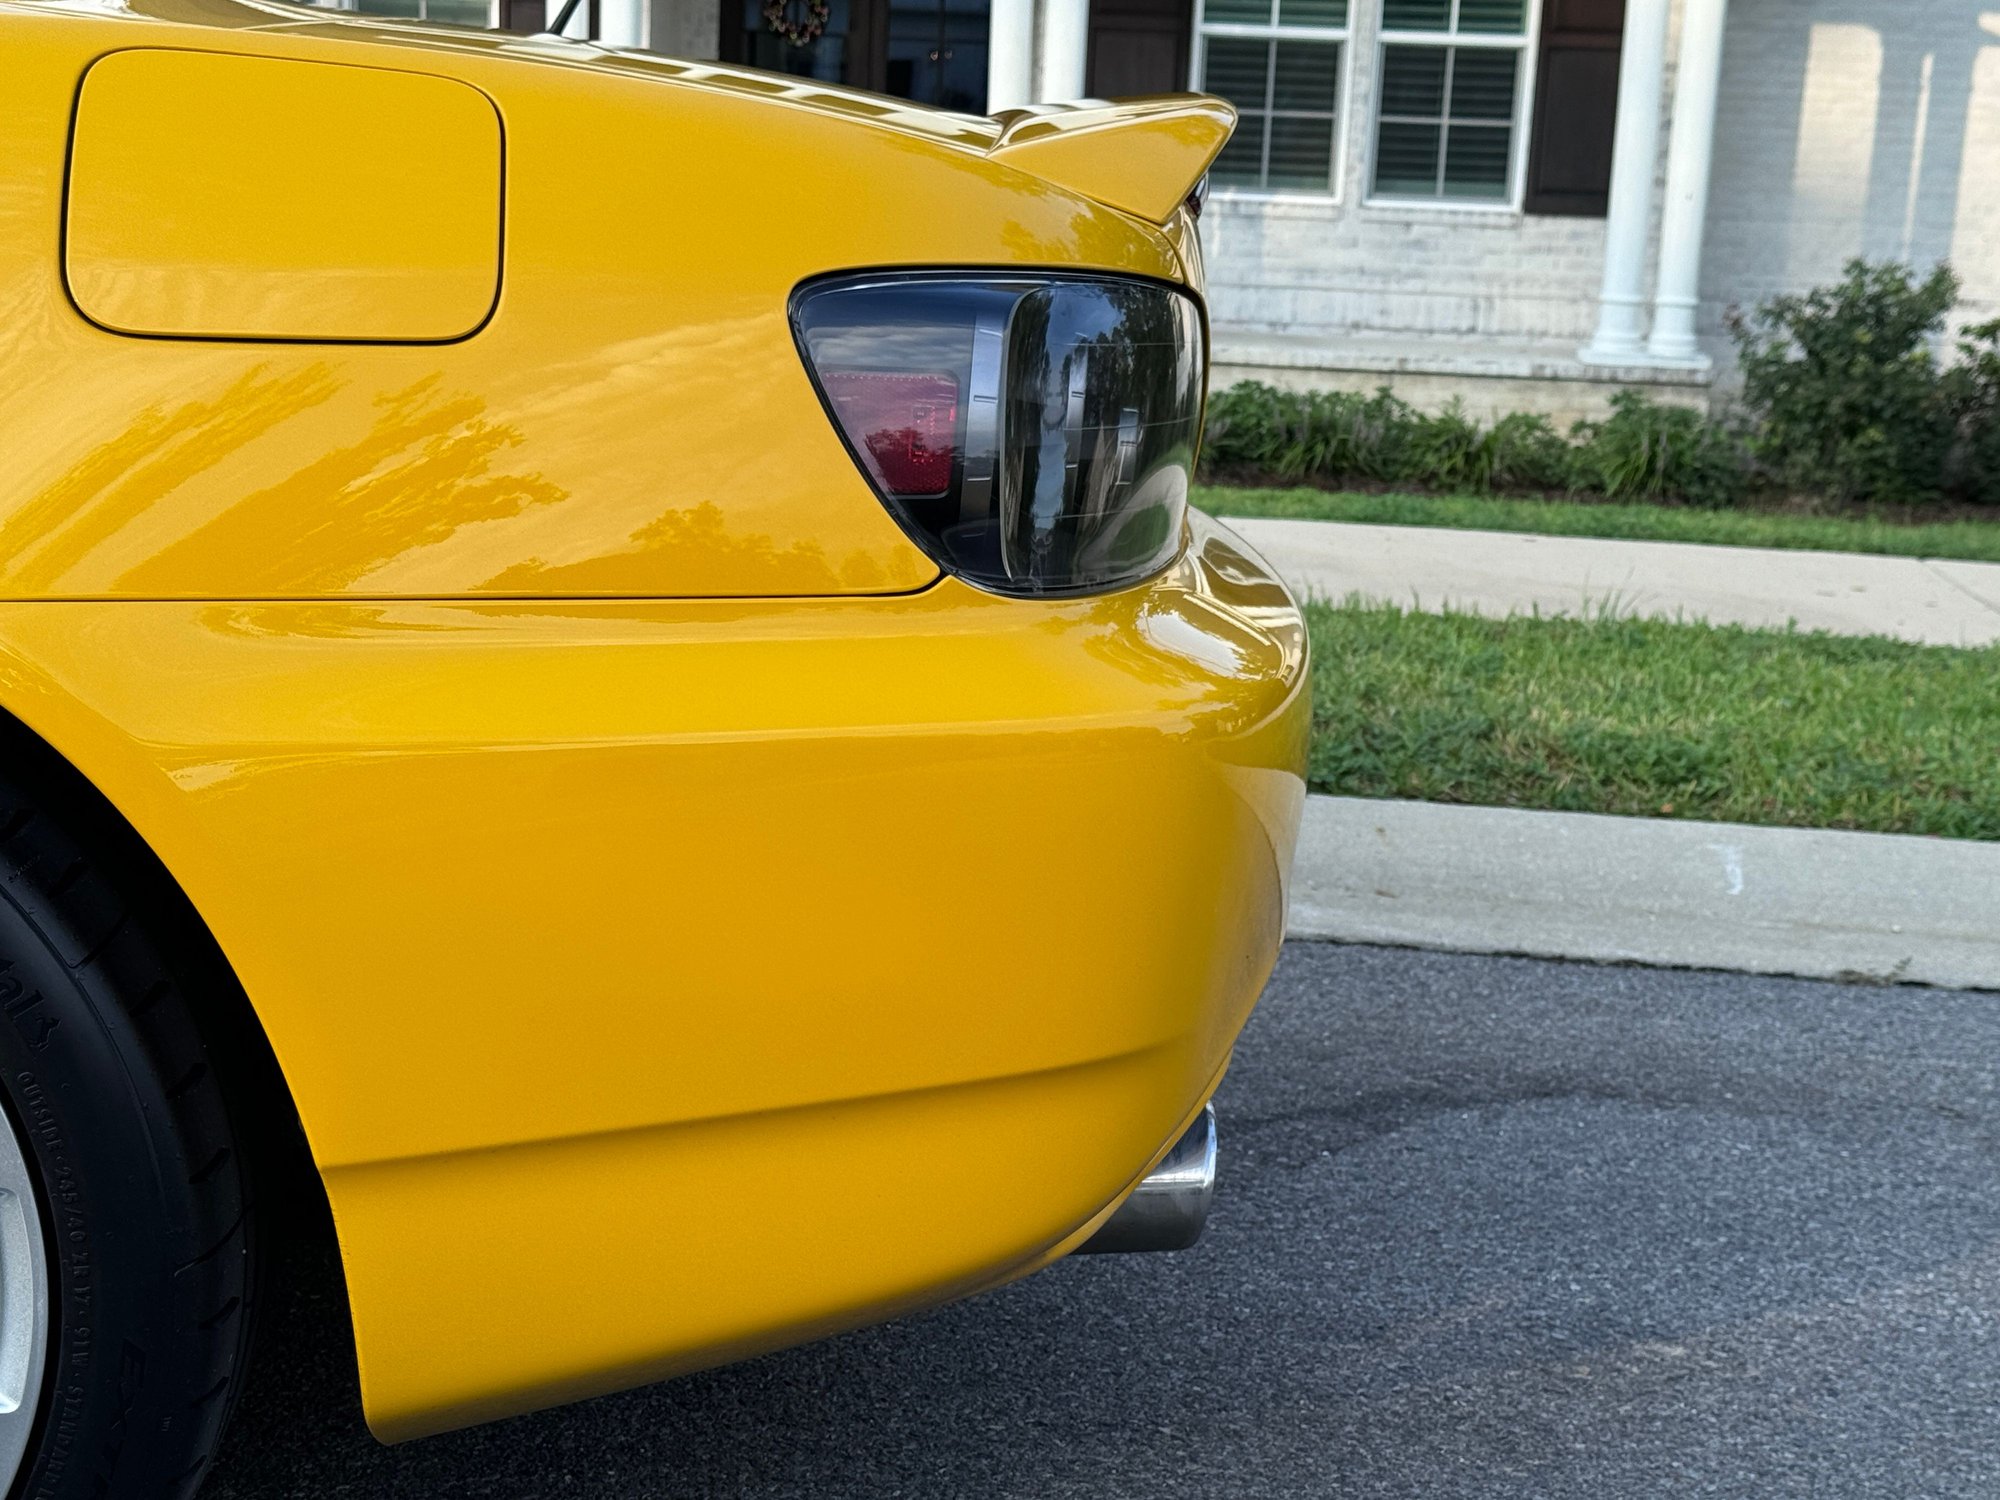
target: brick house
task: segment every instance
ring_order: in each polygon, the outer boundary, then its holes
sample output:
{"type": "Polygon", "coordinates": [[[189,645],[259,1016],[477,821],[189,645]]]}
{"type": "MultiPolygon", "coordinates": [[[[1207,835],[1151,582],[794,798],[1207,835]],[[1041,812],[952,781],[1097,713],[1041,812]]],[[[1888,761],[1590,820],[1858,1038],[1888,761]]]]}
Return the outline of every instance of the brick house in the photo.
{"type": "MultiPolygon", "coordinates": [[[[1251,374],[1287,383],[1369,387],[1387,380],[1422,405],[1461,396],[1476,413],[1541,409],[1562,418],[1600,409],[1608,392],[1628,385],[1695,402],[1728,387],[1727,309],[1832,279],[1852,255],[1952,262],[1964,279],[1967,316],[2000,316],[2000,10],[1976,0],[831,0],[825,34],[796,48],[766,24],[764,0],[587,0],[571,31],[618,44],[781,69],[979,113],[1041,100],[1206,88],[1238,103],[1244,124],[1215,171],[1205,220],[1218,380],[1251,374]]],[[[545,24],[542,0],[344,0],[360,7],[532,31],[545,24]]],[[[778,0],[802,16],[808,0],[778,0]]]]}

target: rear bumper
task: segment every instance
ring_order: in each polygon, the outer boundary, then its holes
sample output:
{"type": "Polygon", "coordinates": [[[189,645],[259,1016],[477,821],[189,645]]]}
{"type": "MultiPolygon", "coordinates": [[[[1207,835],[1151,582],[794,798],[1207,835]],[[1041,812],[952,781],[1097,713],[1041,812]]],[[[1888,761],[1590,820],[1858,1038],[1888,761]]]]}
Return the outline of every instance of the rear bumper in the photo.
{"type": "Polygon", "coordinates": [[[999,1284],[1078,1246],[1160,1157],[1211,1093],[1278,952],[1302,790],[1307,721],[1305,639],[1297,608],[1246,547],[1200,518],[1192,551],[1170,574],[1125,595],[1049,606],[994,601],[948,584],[911,610],[938,652],[974,658],[883,681],[865,670],[878,641],[853,643],[851,713],[864,718],[885,689],[930,712],[902,729],[790,744],[785,818],[721,819],[714,848],[762,847],[753,890],[727,858],[681,916],[680,976],[653,992],[681,1018],[665,1031],[625,1025],[616,1062],[598,1056],[574,1066],[629,1102],[633,1085],[615,1081],[636,1048],[657,1074],[640,1098],[671,1117],[504,1147],[361,1163],[326,1173],[351,1274],[370,1422],[386,1437],[406,1436],[722,1362],[999,1284]],[[561,1229],[480,1234],[527,1203],[561,1229]],[[532,1331],[506,1311],[539,1307],[532,1331]]]}
{"type": "Polygon", "coordinates": [[[35,726],[105,788],[181,882],[241,979],[283,1069],[335,1209],[370,1421],[384,1437],[407,1436],[719,1362],[996,1284],[1074,1247],[1161,1155],[1212,1090],[1277,953],[1302,795],[1307,722],[1305,636],[1294,604],[1248,550],[1199,517],[1190,554],[1158,579],[1112,596],[1043,602],[994,599],[948,580],[916,596],[837,600],[67,604],[0,605],[0,657],[74,708],[35,726]]]}

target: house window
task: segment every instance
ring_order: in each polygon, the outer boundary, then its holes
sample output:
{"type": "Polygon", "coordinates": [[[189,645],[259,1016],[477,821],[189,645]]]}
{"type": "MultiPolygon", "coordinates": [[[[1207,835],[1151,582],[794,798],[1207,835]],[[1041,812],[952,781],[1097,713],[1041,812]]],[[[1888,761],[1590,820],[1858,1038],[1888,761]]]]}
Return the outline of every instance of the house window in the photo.
{"type": "Polygon", "coordinates": [[[1199,88],[1230,100],[1240,111],[1239,127],[1212,168],[1211,178],[1218,185],[1331,192],[1335,185],[1342,68],[1347,45],[1348,0],[1202,0],[1198,22],[1196,74],[1199,88]]]}
{"type": "Polygon", "coordinates": [[[401,18],[478,28],[494,28],[500,24],[499,0],[313,0],[327,8],[346,10],[369,16],[401,18]]]}
{"type": "Polygon", "coordinates": [[[1376,197],[1506,203],[1515,200],[1517,144],[1522,130],[1523,77],[1529,37],[1529,0],[1383,0],[1372,190],[1376,197]]]}

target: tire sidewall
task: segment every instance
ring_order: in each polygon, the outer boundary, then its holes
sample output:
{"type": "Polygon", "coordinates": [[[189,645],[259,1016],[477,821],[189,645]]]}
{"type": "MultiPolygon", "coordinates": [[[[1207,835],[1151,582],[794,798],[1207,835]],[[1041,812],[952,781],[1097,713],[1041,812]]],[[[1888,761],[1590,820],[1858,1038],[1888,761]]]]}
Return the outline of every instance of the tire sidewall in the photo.
{"type": "Polygon", "coordinates": [[[162,1493],[162,1474],[149,1461],[152,1439],[175,1419],[161,1395],[179,1393],[172,1376],[185,1298],[177,1293],[175,1272],[201,1253],[194,1217],[165,1185],[188,1170],[172,1144],[165,1088],[138,1034],[90,961],[72,970],[59,955],[60,934],[46,933],[9,894],[0,901],[0,1092],[38,1188],[49,1275],[49,1338],[35,1432],[9,1500],[66,1500],[70,1497],[162,1493]]]}

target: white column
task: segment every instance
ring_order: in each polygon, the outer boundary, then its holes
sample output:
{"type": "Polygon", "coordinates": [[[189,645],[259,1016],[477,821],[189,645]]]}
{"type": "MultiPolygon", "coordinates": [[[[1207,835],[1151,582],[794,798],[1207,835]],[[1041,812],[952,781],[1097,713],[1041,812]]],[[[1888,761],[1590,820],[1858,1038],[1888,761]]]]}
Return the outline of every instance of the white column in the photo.
{"type": "Polygon", "coordinates": [[[645,45],[646,14],[644,0],[599,0],[599,41],[606,46],[625,48],[639,48],[645,45]]]}
{"type": "Polygon", "coordinates": [[[1648,353],[1658,362],[1707,364],[1695,338],[1695,315],[1712,161],[1727,0],[1687,0],[1683,18],[1661,231],[1655,317],[1648,353]]]}
{"type": "Polygon", "coordinates": [[[1065,102],[1085,98],[1089,0],[1043,0],[1042,64],[1039,100],[1046,102],[1065,102]]]}
{"type": "Polygon", "coordinates": [[[1034,101],[1033,60],[1034,56],[1035,0],[991,0],[989,35],[988,112],[995,112],[1022,107],[1034,101]]]}
{"type": "Polygon", "coordinates": [[[1598,326],[1592,340],[1579,354],[1585,363],[1606,365],[1628,364],[1644,359],[1645,271],[1662,111],[1669,0],[1628,0],[1623,30],[1612,167],[1608,201],[1604,273],[1598,326]]]}

